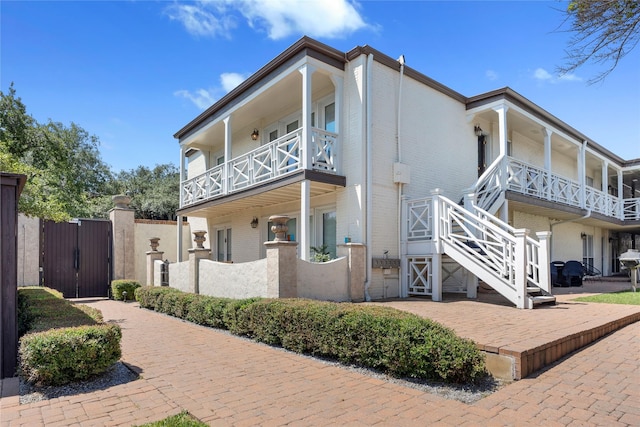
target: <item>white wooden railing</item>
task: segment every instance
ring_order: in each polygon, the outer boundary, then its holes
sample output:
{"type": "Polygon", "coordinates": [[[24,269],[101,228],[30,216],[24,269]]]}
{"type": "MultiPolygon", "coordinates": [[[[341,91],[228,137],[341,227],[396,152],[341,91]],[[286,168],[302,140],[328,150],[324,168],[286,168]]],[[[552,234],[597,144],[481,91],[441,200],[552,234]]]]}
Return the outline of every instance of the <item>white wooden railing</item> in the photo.
{"type": "Polygon", "coordinates": [[[470,192],[475,194],[475,205],[491,213],[495,213],[504,199],[504,191],[508,190],[534,197],[588,210],[607,216],[623,220],[640,220],[640,198],[630,199],[623,199],[586,185],[583,198],[581,183],[555,174],[550,173],[539,167],[505,156],[496,160],[492,164],[478,180],[470,192]]]}
{"type": "Polygon", "coordinates": [[[440,195],[435,196],[406,202],[407,240],[411,242],[431,240],[453,259],[475,275],[487,283],[520,308],[531,308],[531,304],[527,297],[527,285],[536,286],[550,293],[549,258],[546,233],[539,234],[540,242],[528,236],[528,231],[515,229],[484,210],[477,208],[468,210],[440,195]]]}
{"type": "MultiPolygon", "coordinates": [[[[241,156],[232,159],[224,164],[218,165],[197,176],[181,182],[181,207],[187,206],[200,201],[216,198],[252,187],[287,175],[301,169],[303,164],[302,157],[305,151],[302,145],[302,129],[300,128],[285,135],[268,144],[259,147],[241,156]]],[[[337,174],[336,157],[338,135],[321,129],[313,128],[311,133],[310,152],[311,169],[337,174]]]]}

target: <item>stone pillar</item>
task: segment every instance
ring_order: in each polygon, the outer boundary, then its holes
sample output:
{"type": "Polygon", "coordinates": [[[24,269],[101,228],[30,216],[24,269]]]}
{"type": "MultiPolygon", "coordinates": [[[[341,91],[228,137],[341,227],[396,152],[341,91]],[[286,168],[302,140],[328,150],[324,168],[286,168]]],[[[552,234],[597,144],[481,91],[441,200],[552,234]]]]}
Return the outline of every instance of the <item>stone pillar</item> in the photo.
{"type": "Polygon", "coordinates": [[[203,244],[206,239],[205,235],[207,231],[200,230],[193,232],[194,236],[194,242],[196,243],[196,247],[188,250],[189,254],[189,278],[190,292],[197,294],[199,293],[199,264],[201,259],[210,259],[210,249],[204,248],[203,244]]]}
{"type": "Polygon", "coordinates": [[[112,197],[115,207],[109,211],[109,216],[112,223],[113,231],[112,237],[113,259],[113,274],[112,278],[115,280],[122,279],[135,279],[134,230],[135,221],[134,218],[134,210],[128,207],[132,199],[128,196],[122,195],[117,195],[112,197]]]}
{"type": "Polygon", "coordinates": [[[366,259],[365,261],[366,250],[365,245],[361,243],[348,243],[337,245],[338,247],[339,256],[346,256],[348,264],[348,281],[349,297],[352,302],[361,302],[365,300],[365,295],[364,290],[366,278],[366,259]]]}
{"type": "Polygon", "coordinates": [[[267,298],[297,298],[297,250],[298,242],[276,241],[265,242],[267,263],[267,298]]]}
{"type": "MultiPolygon", "coordinates": [[[[158,251],[157,249],[159,245],[159,238],[154,237],[149,239],[150,241],[151,251],[146,252],[147,259],[146,272],[147,270],[146,278],[146,282],[147,286],[156,286],[155,282],[154,267],[156,260],[162,260],[164,252],[162,251],[158,251]]],[[[160,285],[160,283],[157,284],[160,285]]]]}
{"type": "Polygon", "coordinates": [[[268,218],[273,224],[271,228],[275,236],[274,241],[270,242],[265,242],[267,263],[267,297],[272,298],[293,298],[297,297],[297,249],[298,243],[286,241],[286,235],[288,230],[287,223],[290,217],[283,215],[275,215],[268,218]]]}

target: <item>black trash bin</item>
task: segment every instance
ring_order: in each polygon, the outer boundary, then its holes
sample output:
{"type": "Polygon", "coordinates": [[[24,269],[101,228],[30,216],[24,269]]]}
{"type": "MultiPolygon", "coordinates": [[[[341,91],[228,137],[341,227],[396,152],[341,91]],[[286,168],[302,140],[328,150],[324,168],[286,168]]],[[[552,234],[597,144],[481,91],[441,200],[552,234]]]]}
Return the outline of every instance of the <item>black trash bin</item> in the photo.
{"type": "Polygon", "coordinates": [[[551,280],[552,286],[566,287],[570,285],[566,283],[565,277],[563,273],[563,268],[564,270],[565,263],[561,261],[552,261],[550,266],[551,274],[551,280]]]}
{"type": "Polygon", "coordinates": [[[563,274],[566,285],[564,286],[574,286],[578,287],[583,285],[584,268],[581,262],[572,260],[573,261],[567,261],[563,269],[563,274]]]}

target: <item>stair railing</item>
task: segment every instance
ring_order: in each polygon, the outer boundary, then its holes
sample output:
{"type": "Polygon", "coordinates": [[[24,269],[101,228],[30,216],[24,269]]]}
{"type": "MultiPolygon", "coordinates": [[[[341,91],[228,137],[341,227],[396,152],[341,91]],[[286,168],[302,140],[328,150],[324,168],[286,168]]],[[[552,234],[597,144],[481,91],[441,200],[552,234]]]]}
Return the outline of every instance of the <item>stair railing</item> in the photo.
{"type": "Polygon", "coordinates": [[[507,176],[505,175],[507,159],[507,156],[502,156],[495,159],[492,163],[478,179],[473,187],[467,191],[475,195],[475,205],[480,207],[488,211],[496,212],[500,200],[507,183],[507,176]]]}
{"type": "Polygon", "coordinates": [[[504,223],[486,211],[477,208],[473,211],[465,209],[441,195],[434,195],[434,212],[438,212],[435,234],[444,251],[455,260],[481,279],[486,282],[520,308],[527,308],[529,304],[527,296],[528,281],[543,289],[548,289],[548,259],[546,243],[543,245],[528,237],[528,229],[516,229],[504,223]]]}

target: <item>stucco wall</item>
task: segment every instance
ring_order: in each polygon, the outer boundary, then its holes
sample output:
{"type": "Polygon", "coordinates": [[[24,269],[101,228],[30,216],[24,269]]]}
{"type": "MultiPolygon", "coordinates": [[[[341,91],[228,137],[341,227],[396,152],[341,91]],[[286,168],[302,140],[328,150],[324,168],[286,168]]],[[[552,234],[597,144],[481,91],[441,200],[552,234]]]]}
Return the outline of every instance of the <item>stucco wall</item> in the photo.
{"type": "Polygon", "coordinates": [[[342,257],[325,263],[313,263],[297,259],[298,289],[298,296],[302,298],[307,298],[320,300],[339,301],[350,301],[348,285],[348,261],[346,257],[342,257]]]}
{"type": "Polygon", "coordinates": [[[199,268],[200,272],[199,290],[200,294],[218,297],[236,298],[263,297],[267,297],[267,259],[262,259],[257,261],[235,264],[231,264],[221,263],[209,260],[200,260],[199,268]]]}
{"type": "MultiPolygon", "coordinates": [[[[175,288],[184,292],[191,292],[189,281],[189,261],[184,261],[179,263],[171,263],[169,266],[169,287],[175,288]]],[[[159,269],[160,266],[157,264],[153,267],[155,267],[154,272],[159,269]]]]}
{"type": "Polygon", "coordinates": [[[40,235],[40,222],[39,218],[31,218],[19,213],[18,218],[18,224],[17,269],[17,282],[18,286],[39,286],[39,257],[40,235]]]}
{"type": "MultiPolygon", "coordinates": [[[[136,219],[134,227],[135,265],[135,279],[142,284],[146,283],[146,252],[151,250],[149,239],[153,237],[160,238],[158,250],[164,252],[163,259],[172,262],[177,262],[177,221],[144,220],[136,219]]],[[[189,223],[183,223],[183,259],[188,259],[188,249],[192,247],[192,242],[189,223]]]]}

